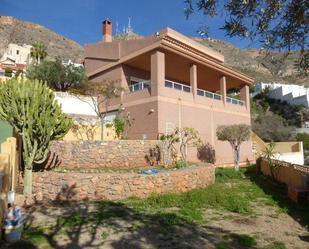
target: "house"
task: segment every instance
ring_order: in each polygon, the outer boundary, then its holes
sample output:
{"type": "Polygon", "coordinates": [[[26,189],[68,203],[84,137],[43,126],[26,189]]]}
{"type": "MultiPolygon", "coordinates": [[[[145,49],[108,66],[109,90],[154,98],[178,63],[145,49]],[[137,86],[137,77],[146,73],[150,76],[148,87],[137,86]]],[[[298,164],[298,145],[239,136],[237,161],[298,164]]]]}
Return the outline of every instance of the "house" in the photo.
{"type": "Polygon", "coordinates": [[[309,108],[309,89],[303,86],[292,84],[270,83],[264,83],[262,82],[255,85],[255,89],[253,95],[254,96],[260,93],[265,89],[269,89],[269,91],[268,95],[270,98],[279,100],[284,101],[291,105],[300,105],[309,108]]]}
{"type": "Polygon", "coordinates": [[[4,53],[0,60],[0,78],[4,79],[8,77],[14,76],[17,72],[24,72],[27,66],[31,63],[31,59],[30,55],[31,51],[31,46],[25,44],[21,46],[16,44],[10,43],[4,52],[4,53]]]}
{"type": "MultiPolygon", "coordinates": [[[[249,87],[253,83],[253,79],[225,65],[223,55],[169,28],[164,29],[152,36],[134,40],[113,40],[112,33],[112,22],[106,19],[103,23],[103,40],[95,44],[89,44],[85,46],[85,52],[84,65],[88,76],[91,81],[106,84],[110,81],[116,81],[124,90],[120,97],[111,101],[108,111],[116,111],[121,103],[125,109],[135,120],[133,125],[128,132],[129,139],[157,139],[160,135],[173,131],[175,127],[193,127],[198,131],[202,140],[212,145],[216,151],[217,164],[228,164],[234,161],[230,144],[216,140],[216,129],[218,125],[225,125],[239,123],[244,123],[250,125],[250,102],[249,87]],[[231,88],[238,88],[240,92],[240,99],[227,97],[227,90],[231,88]]],[[[253,160],[251,140],[242,146],[241,158],[242,162],[253,160]]],[[[197,160],[196,149],[188,148],[189,160],[197,160]]],[[[102,112],[106,111],[102,105],[102,112]]]]}
{"type": "Polygon", "coordinates": [[[5,59],[9,58],[13,59],[16,64],[23,64],[27,65],[31,63],[31,59],[32,60],[30,55],[32,46],[27,44],[21,45],[10,43],[4,52],[4,53],[0,61],[7,60],[5,59]]]}

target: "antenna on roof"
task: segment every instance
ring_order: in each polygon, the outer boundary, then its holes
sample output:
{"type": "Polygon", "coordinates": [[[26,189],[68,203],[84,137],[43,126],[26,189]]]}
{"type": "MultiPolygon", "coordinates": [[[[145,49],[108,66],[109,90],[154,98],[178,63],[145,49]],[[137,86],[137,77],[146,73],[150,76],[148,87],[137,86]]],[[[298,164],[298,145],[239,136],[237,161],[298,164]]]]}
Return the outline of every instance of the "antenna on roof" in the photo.
{"type": "Polygon", "coordinates": [[[131,17],[129,17],[128,20],[128,24],[127,33],[129,33],[133,32],[133,30],[131,26],[131,17]]]}
{"type": "Polygon", "coordinates": [[[118,21],[116,21],[116,35],[120,34],[119,33],[118,21]]]}

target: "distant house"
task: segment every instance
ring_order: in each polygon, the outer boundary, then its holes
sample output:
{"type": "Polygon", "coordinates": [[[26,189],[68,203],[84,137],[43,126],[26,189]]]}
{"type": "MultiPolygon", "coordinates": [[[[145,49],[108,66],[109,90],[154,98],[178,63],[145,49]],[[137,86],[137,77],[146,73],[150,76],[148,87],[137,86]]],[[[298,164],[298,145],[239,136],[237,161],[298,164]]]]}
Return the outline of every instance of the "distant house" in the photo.
{"type": "Polygon", "coordinates": [[[64,61],[61,63],[65,66],[70,66],[70,65],[76,68],[81,67],[83,67],[83,64],[73,62],[69,59],[68,61],[64,61]]]}
{"type": "MultiPolygon", "coordinates": [[[[223,55],[169,28],[164,29],[152,36],[133,40],[112,40],[112,23],[106,19],[103,23],[103,40],[95,44],[89,44],[85,46],[85,52],[84,65],[88,76],[91,81],[106,84],[110,81],[116,81],[125,89],[121,97],[111,101],[109,110],[116,111],[122,103],[125,109],[135,120],[133,125],[128,132],[129,139],[156,139],[162,134],[169,133],[176,127],[193,127],[198,131],[203,141],[211,144],[216,150],[217,164],[227,164],[232,163],[232,152],[229,144],[216,140],[216,129],[218,125],[241,123],[250,124],[250,102],[249,87],[253,83],[253,79],[225,65],[223,55]],[[227,97],[227,89],[238,88],[240,92],[240,99],[227,97]]],[[[251,140],[243,145],[241,156],[243,162],[253,160],[251,140]]],[[[196,160],[196,150],[192,148],[188,150],[190,160],[196,160]]],[[[104,106],[101,106],[101,111],[105,112],[104,106]]]]}
{"type": "Polygon", "coordinates": [[[31,53],[31,47],[30,45],[26,45],[20,46],[16,44],[9,44],[3,55],[0,60],[0,77],[4,78],[2,77],[8,76],[10,77],[14,75],[18,72],[24,72],[27,67],[31,62],[30,51],[31,53]]]}
{"type": "Polygon", "coordinates": [[[301,105],[307,108],[309,108],[309,88],[307,88],[303,86],[292,84],[270,83],[265,83],[261,82],[261,83],[256,84],[254,93],[253,95],[260,93],[267,88],[269,89],[269,93],[268,96],[273,99],[282,100],[280,101],[285,101],[291,105],[301,105]]]}
{"type": "Polygon", "coordinates": [[[22,64],[26,65],[30,64],[32,60],[30,55],[31,51],[31,45],[27,45],[25,44],[21,46],[16,44],[10,43],[4,52],[4,53],[0,61],[6,60],[8,58],[12,59],[17,64],[22,64]]]}

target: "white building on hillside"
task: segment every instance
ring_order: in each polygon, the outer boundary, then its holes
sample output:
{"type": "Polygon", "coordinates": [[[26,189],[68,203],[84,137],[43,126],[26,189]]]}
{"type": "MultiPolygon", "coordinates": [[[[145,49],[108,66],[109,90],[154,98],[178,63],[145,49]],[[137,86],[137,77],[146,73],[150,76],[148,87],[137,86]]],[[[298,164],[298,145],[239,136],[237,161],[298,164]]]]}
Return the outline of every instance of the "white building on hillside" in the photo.
{"type": "MultiPolygon", "coordinates": [[[[61,106],[63,112],[71,116],[76,118],[81,117],[88,117],[94,119],[92,120],[98,119],[97,112],[98,105],[96,97],[78,96],[65,92],[55,92],[55,98],[57,101],[61,106]]],[[[104,119],[106,123],[112,122],[115,118],[117,114],[117,112],[109,112],[105,115],[104,119]]]]}
{"type": "Polygon", "coordinates": [[[27,45],[25,44],[21,46],[16,44],[10,43],[4,53],[0,61],[4,61],[8,59],[8,58],[12,60],[17,64],[23,64],[28,65],[30,64],[32,60],[30,55],[32,46],[31,45],[27,45]]]}
{"type": "Polygon", "coordinates": [[[83,67],[83,64],[77,63],[72,62],[70,59],[68,61],[64,61],[61,63],[65,66],[67,66],[71,65],[75,67],[83,67]]]}
{"type": "Polygon", "coordinates": [[[285,101],[291,105],[301,105],[307,108],[309,108],[309,88],[306,88],[303,86],[291,84],[271,83],[257,83],[253,95],[254,96],[260,93],[267,88],[269,89],[269,97],[275,99],[282,100],[280,101],[285,101]]]}
{"type": "Polygon", "coordinates": [[[62,111],[67,114],[79,115],[92,116],[97,116],[96,111],[95,111],[97,107],[97,98],[94,98],[82,96],[77,96],[70,94],[66,92],[55,92],[55,98],[61,106],[62,107],[62,111]]]}

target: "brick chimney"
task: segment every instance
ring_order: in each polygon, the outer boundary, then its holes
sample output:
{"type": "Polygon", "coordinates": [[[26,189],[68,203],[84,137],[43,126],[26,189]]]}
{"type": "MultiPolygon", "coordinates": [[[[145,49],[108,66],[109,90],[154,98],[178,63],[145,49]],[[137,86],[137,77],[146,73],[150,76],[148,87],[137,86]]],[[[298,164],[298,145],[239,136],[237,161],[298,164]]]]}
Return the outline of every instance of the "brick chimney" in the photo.
{"type": "Polygon", "coordinates": [[[112,22],[110,20],[106,19],[103,22],[102,30],[103,34],[103,41],[106,42],[111,42],[112,40],[112,22]]]}

